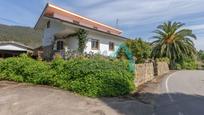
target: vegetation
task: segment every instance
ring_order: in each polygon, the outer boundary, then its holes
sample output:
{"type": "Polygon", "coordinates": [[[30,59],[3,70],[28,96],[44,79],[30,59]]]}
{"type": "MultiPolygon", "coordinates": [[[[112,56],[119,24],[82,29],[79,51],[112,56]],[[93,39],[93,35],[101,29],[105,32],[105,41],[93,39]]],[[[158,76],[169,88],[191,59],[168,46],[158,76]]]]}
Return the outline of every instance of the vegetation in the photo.
{"type": "Polygon", "coordinates": [[[77,36],[79,40],[79,48],[78,49],[80,53],[83,53],[86,46],[87,36],[88,35],[87,31],[83,30],[85,29],[81,29],[77,32],[77,36]]]}
{"type": "Polygon", "coordinates": [[[183,69],[192,70],[197,69],[198,65],[196,60],[191,58],[184,58],[183,60],[179,60],[181,61],[176,64],[176,69],[180,70],[183,69]]]}
{"type": "Polygon", "coordinates": [[[155,30],[156,36],[153,37],[156,39],[152,44],[153,48],[151,55],[154,58],[167,57],[171,60],[170,61],[171,68],[175,68],[176,63],[179,63],[185,61],[184,58],[195,58],[196,50],[196,49],[194,46],[193,39],[196,39],[196,37],[192,32],[192,30],[187,29],[183,29],[181,28],[185,25],[183,23],[177,22],[172,22],[168,21],[170,22],[166,22],[161,25],[158,26],[156,32],[155,30]]]}
{"type": "Polygon", "coordinates": [[[33,29],[28,27],[14,26],[9,26],[0,24],[0,41],[14,41],[19,42],[32,47],[35,48],[39,47],[40,45],[41,47],[41,39],[42,33],[38,31],[33,30],[33,29]]]}
{"type": "MultiPolygon", "coordinates": [[[[146,62],[144,61],[150,58],[151,51],[151,47],[150,44],[144,41],[140,38],[133,40],[128,40],[124,42],[126,43],[124,43],[131,52],[132,54],[136,59],[136,63],[141,63],[146,62]]],[[[126,57],[127,59],[126,53],[125,55],[124,49],[120,49],[120,51],[118,57],[118,58],[122,58],[126,57]]]]}
{"type": "Polygon", "coordinates": [[[48,85],[58,87],[67,90],[73,91],[82,95],[93,97],[100,96],[115,96],[124,95],[129,93],[134,90],[134,82],[133,73],[128,71],[128,66],[127,62],[114,60],[112,61],[107,59],[101,58],[91,58],[79,57],[71,59],[67,61],[61,59],[57,59],[49,63],[34,60],[24,55],[16,58],[10,58],[0,61],[0,80],[10,80],[20,82],[24,82],[37,84],[48,85]]]}
{"type": "Polygon", "coordinates": [[[200,60],[204,62],[204,51],[200,50],[198,53],[198,56],[199,60],[200,60]]]}
{"type": "Polygon", "coordinates": [[[81,53],[83,53],[86,46],[88,32],[87,31],[83,29],[79,29],[77,32],[64,36],[64,38],[77,37],[79,41],[78,46],[79,46],[78,51],[81,53]]]}

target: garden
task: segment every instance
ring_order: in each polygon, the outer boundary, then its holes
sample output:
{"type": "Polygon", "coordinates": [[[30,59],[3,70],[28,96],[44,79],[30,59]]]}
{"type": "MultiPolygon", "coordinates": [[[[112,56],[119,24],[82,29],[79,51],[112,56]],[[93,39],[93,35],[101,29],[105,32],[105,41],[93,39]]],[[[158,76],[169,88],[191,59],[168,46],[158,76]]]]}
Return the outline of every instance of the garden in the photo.
{"type": "Polygon", "coordinates": [[[95,57],[87,58],[83,56],[80,56],[66,61],[60,58],[56,59],[51,62],[38,61],[31,58],[26,55],[22,55],[19,57],[8,58],[0,61],[0,80],[6,80],[20,82],[30,83],[42,85],[47,85],[75,92],[85,96],[93,97],[108,96],[116,96],[128,94],[135,90],[133,74],[128,68],[128,64],[127,61],[115,60],[108,59],[96,56],[95,57]]]}

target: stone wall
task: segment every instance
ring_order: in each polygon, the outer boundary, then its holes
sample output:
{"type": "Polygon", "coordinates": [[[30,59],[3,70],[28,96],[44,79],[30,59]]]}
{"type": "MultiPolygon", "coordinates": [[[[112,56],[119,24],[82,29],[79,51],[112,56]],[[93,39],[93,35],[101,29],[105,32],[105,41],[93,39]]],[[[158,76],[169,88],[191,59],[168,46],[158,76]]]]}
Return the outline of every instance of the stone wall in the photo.
{"type": "Polygon", "coordinates": [[[139,86],[153,79],[154,79],[154,70],[153,63],[145,63],[143,64],[136,64],[135,82],[137,86],[139,86]]]}
{"type": "Polygon", "coordinates": [[[154,79],[158,77],[156,76],[160,76],[165,74],[169,72],[169,68],[167,63],[165,62],[158,62],[156,63],[148,63],[140,64],[136,64],[135,78],[135,82],[136,86],[139,86],[145,84],[145,83],[154,79]]]}
{"type": "Polygon", "coordinates": [[[164,62],[156,62],[154,65],[155,70],[154,68],[155,73],[154,71],[155,75],[156,76],[160,76],[169,72],[169,68],[168,63],[164,62]]]}

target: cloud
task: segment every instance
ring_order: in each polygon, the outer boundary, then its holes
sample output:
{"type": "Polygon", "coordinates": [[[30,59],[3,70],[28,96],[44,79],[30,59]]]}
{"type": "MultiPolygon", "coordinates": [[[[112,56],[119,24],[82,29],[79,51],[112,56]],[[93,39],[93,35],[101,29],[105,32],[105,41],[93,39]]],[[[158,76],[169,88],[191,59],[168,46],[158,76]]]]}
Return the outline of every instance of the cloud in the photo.
{"type": "MultiPolygon", "coordinates": [[[[147,39],[154,35],[152,32],[156,27],[158,25],[165,21],[169,20],[174,21],[180,21],[187,24],[186,28],[189,28],[195,31],[194,32],[198,36],[199,42],[196,43],[199,45],[204,45],[200,42],[204,43],[204,35],[200,35],[204,32],[204,22],[203,24],[204,16],[204,7],[203,9],[204,0],[50,0],[50,2],[59,6],[66,9],[98,21],[107,24],[111,26],[116,26],[116,20],[119,19],[119,26],[124,32],[124,36],[133,38],[138,37],[142,37],[147,39]]],[[[25,25],[33,26],[37,20],[41,13],[46,2],[45,0],[22,0],[22,2],[1,1],[0,13],[2,13],[3,18],[10,19],[15,19],[14,21],[21,23],[25,25]],[[9,13],[5,13],[7,9],[11,9],[4,6],[10,6],[13,10],[9,10],[9,13]]]]}
{"type": "Polygon", "coordinates": [[[200,24],[198,25],[194,25],[186,27],[187,28],[194,30],[204,30],[204,24],[200,24]]]}
{"type": "MultiPolygon", "coordinates": [[[[116,26],[116,19],[119,19],[119,27],[123,30],[126,37],[133,37],[131,38],[140,37],[144,37],[147,39],[153,35],[152,31],[156,28],[157,25],[163,22],[168,20],[175,21],[180,21],[186,23],[188,28],[192,29],[197,34],[203,33],[204,26],[203,22],[204,16],[203,12],[204,12],[203,6],[204,2],[203,0],[110,0],[88,0],[84,1],[76,0],[71,3],[69,7],[71,7],[77,11],[81,14],[85,16],[112,26],[116,26]]],[[[196,43],[199,48],[204,42],[204,38],[202,39],[199,35],[199,42],[196,43]]]]}

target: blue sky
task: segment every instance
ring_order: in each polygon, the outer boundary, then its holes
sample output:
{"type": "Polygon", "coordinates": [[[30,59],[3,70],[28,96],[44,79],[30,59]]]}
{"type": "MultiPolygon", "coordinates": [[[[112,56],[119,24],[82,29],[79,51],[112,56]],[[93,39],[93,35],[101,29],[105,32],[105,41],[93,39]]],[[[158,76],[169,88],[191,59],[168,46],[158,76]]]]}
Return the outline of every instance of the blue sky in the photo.
{"type": "MultiPolygon", "coordinates": [[[[116,20],[119,19],[119,28],[124,31],[123,34],[124,36],[133,38],[137,37],[141,37],[146,40],[149,41],[153,35],[152,31],[154,31],[157,25],[161,24],[162,22],[170,20],[173,21],[178,21],[182,22],[186,24],[186,28],[192,29],[195,34],[196,34],[198,38],[195,42],[198,49],[204,49],[204,0],[49,0],[52,3],[66,9],[82,15],[98,21],[107,24],[111,26],[116,26],[116,20]]],[[[0,24],[17,25],[34,27],[34,26],[48,0],[4,0],[0,0],[1,7],[0,8],[0,24]]]]}

